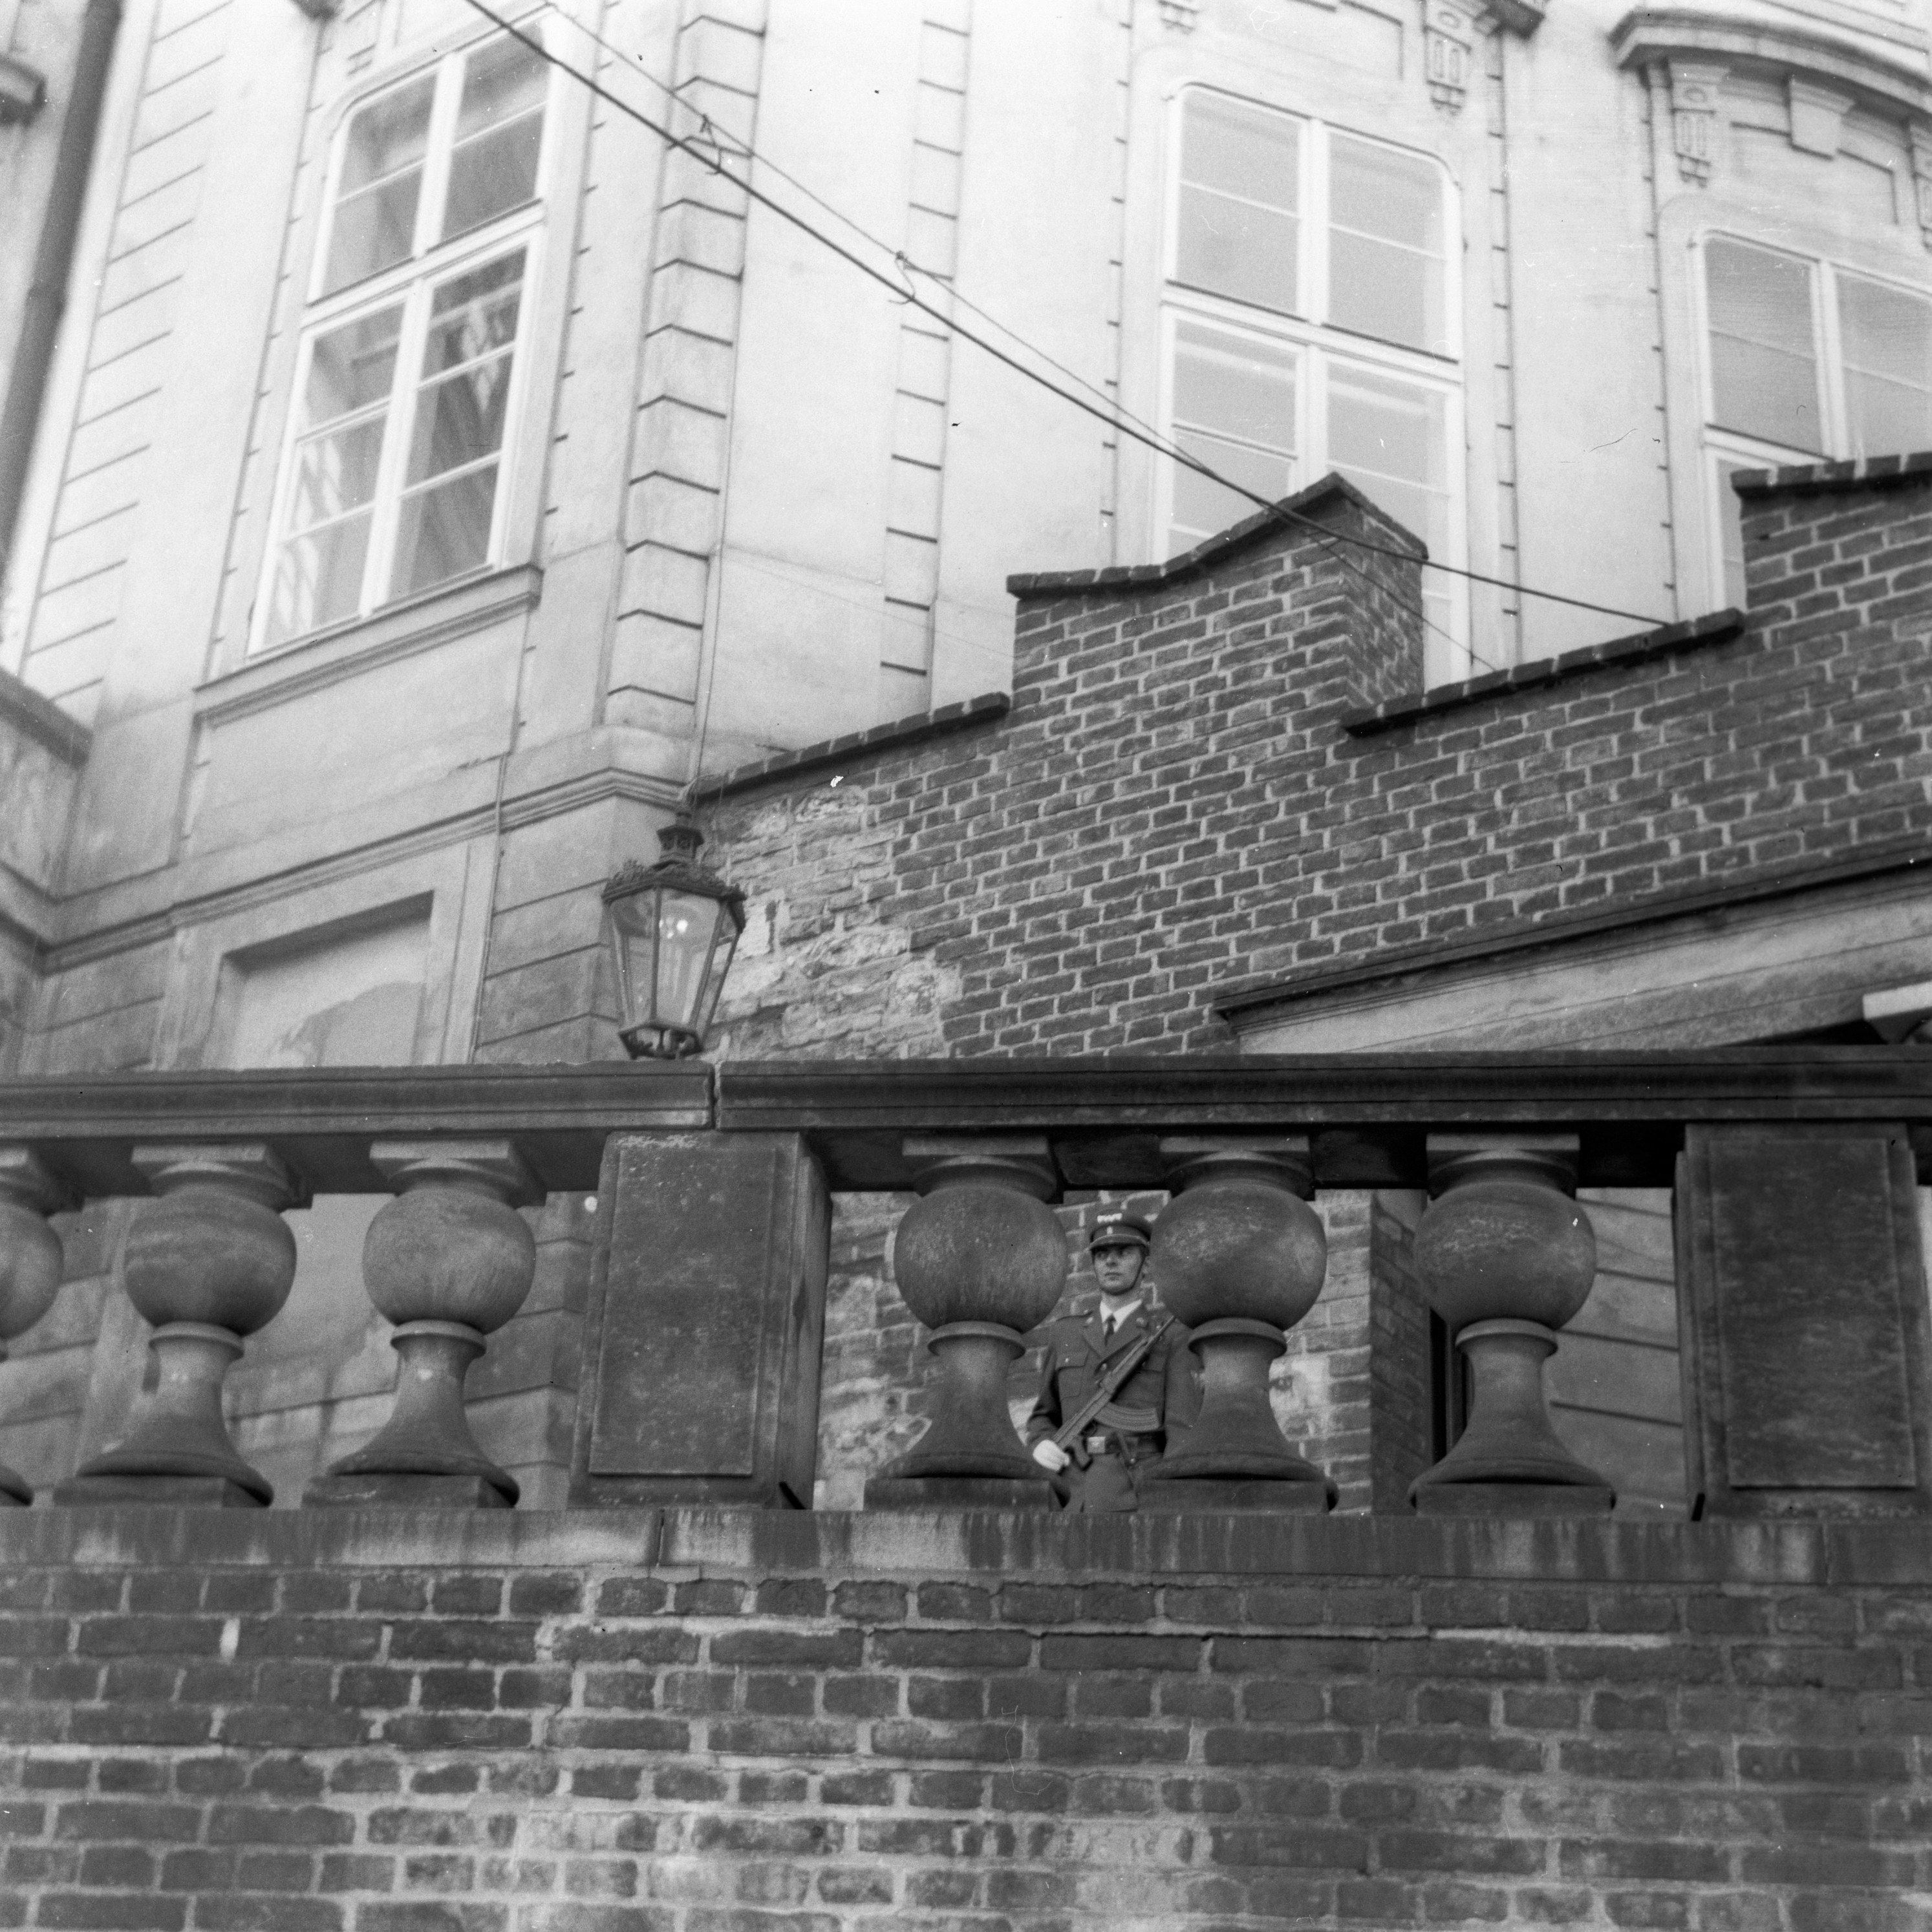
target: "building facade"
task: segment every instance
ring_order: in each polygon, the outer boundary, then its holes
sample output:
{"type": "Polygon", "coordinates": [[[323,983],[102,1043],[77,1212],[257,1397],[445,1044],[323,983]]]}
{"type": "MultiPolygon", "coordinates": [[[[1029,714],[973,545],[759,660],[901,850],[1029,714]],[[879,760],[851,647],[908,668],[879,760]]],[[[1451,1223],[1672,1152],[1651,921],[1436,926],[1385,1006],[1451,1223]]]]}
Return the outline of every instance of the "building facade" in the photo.
{"type": "MultiPolygon", "coordinates": [[[[1011,689],[1013,574],[1152,565],[1332,472],[1466,576],[1424,570],[1382,702],[1742,602],[1735,470],[1932,444],[1932,68],[1918,0],[1641,9],[1511,0],[1122,0],[1064,6],[621,0],[513,10],[472,0],[17,0],[0,18],[22,105],[3,119],[0,337],[20,476],[0,596],[0,1067],[21,1073],[615,1058],[598,888],[703,784],[777,756],[1011,689]],[[33,272],[74,184],[58,334],[30,386],[33,272]]],[[[1481,1040],[1521,1024],[1529,985],[1540,1041],[1600,1039],[1591,988],[1644,979],[1649,954],[1607,931],[1562,970],[1473,953],[1422,1004],[1364,962],[1228,1010],[1214,1036],[1264,1048],[1481,1040]]],[[[393,1370],[352,1261],[374,1199],[313,1210],[305,1286],[235,1384],[257,1448],[291,1484],[371,1424],[393,1370]]],[[[140,1329],[112,1292],[118,1221],[80,1234],[28,1414],[50,1468],[112,1427],[140,1359],[140,1329]]],[[[581,1201],[548,1208],[544,1284],[491,1364],[534,1495],[559,1480],[586,1247],[581,1201]]],[[[895,1003],[855,1024],[839,1002],[737,1013],[738,1051],[932,1051],[957,965],[942,945],[869,960],[895,1003]]],[[[854,965],[845,881],[760,896],[739,986],[802,947],[854,965]]],[[[875,1381],[884,1232],[850,1227],[855,1387],[875,1381]]],[[[1317,966],[1288,883],[1254,922],[1253,973],[1317,966]]],[[[1570,904],[1559,866],[1510,914],[1526,932],[1570,904]]],[[[1830,977],[1792,994],[1807,1014],[1843,1003],[1830,977]]],[[[1696,914],[1671,970],[1696,982],[1696,914]]]]}

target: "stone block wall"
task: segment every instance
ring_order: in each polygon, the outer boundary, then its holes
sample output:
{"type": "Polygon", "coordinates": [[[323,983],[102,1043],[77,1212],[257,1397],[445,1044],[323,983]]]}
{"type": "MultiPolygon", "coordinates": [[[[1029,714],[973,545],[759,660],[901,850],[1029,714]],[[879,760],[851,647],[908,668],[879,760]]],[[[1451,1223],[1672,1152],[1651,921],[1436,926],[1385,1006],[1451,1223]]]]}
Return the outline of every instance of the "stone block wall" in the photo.
{"type": "Polygon", "coordinates": [[[273,1926],[307,1932],[1223,1932],[1269,1924],[1675,1927],[1695,1932],[1901,1932],[1932,1922],[1924,1797],[1932,1687],[1932,1544],[1921,1528],[1109,1521],[625,1511],[568,1517],[254,1518],[166,1512],[20,1514],[0,1525],[0,1910],[16,1924],[140,1929],[273,1926]]]}

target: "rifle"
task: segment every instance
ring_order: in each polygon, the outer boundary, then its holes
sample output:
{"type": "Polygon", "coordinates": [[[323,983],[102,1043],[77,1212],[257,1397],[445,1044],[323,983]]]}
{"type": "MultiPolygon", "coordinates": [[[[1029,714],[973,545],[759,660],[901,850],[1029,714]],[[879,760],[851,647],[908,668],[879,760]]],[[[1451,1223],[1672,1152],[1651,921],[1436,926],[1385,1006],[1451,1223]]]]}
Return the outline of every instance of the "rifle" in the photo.
{"type": "MultiPolygon", "coordinates": [[[[1085,1468],[1090,1459],[1081,1445],[1081,1438],[1088,1427],[1112,1402],[1114,1396],[1144,1360],[1174,1319],[1168,1314],[1135,1342],[1107,1372],[1094,1396],[1054,1432],[1051,1439],[1070,1456],[1078,1467],[1085,1468]]],[[[1156,1426],[1151,1419],[1147,1426],[1156,1426]]]]}

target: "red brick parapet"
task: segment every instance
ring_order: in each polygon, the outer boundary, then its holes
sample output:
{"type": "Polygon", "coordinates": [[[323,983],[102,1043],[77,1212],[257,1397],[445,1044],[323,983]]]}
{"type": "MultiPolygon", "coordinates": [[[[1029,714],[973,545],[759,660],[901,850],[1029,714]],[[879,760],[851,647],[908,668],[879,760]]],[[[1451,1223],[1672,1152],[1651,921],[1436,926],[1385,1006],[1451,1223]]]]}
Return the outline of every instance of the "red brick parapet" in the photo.
{"type": "Polygon", "coordinates": [[[852,1932],[885,1924],[925,1932],[982,1922],[1098,1932],[1128,1921],[1194,1932],[1231,1924],[1897,1924],[1900,1898],[1924,1887],[1922,1742],[1932,1615],[1932,1534],[1921,1526],[1114,1520],[617,1510],[568,1516],[18,1512],[0,1527],[5,1896],[39,1925],[272,1925],[304,1932],[392,1932],[454,1924],[492,1932],[852,1932]]]}

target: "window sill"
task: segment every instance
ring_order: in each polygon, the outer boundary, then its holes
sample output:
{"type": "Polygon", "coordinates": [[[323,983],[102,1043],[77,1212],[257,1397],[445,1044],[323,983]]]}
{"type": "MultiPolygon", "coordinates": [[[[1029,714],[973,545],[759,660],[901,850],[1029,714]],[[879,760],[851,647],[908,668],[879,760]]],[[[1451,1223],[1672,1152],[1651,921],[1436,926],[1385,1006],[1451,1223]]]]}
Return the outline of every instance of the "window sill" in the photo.
{"type": "Polygon", "coordinates": [[[232,717],[362,674],[370,668],[430,648],[536,606],[540,599],[542,572],[535,564],[501,567],[384,607],[369,615],[291,642],[205,683],[196,691],[196,716],[208,722],[232,717]]]}

